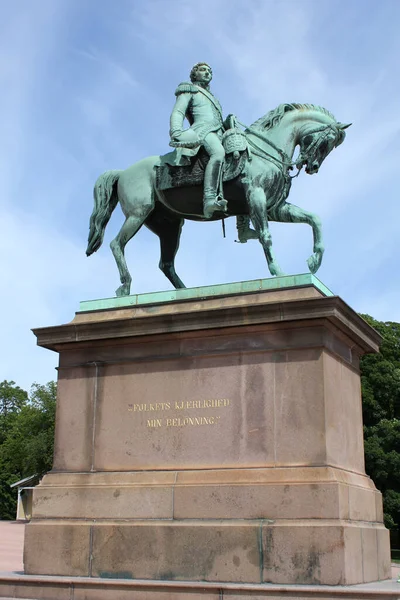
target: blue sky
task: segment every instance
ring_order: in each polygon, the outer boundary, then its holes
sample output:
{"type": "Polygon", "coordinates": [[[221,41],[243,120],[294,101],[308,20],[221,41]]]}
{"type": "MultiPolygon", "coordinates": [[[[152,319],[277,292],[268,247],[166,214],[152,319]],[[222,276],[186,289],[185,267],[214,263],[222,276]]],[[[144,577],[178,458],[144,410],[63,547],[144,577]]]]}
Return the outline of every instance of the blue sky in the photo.
{"type": "MultiPolygon", "coordinates": [[[[176,84],[187,79],[191,66],[202,59],[212,64],[214,75],[212,86],[226,113],[234,113],[248,124],[282,102],[308,102],[324,106],[343,122],[353,122],[344,144],[330,155],[316,176],[301,175],[292,186],[290,201],[321,215],[327,252],[317,276],[357,311],[367,312],[378,319],[400,321],[399,244],[400,82],[400,2],[396,0],[304,0],[117,0],[1,0],[0,72],[1,92],[0,200],[2,232],[0,237],[1,367],[0,379],[13,379],[24,388],[56,378],[57,354],[36,347],[30,328],[70,322],[81,300],[113,296],[120,281],[108,244],[123,224],[122,212],[117,208],[107,229],[103,247],[88,260],[85,255],[93,185],[99,173],[114,168],[123,169],[145,156],[167,152],[169,121],[176,84]]],[[[253,241],[245,245],[235,244],[235,220],[227,221],[227,239],[222,238],[220,224],[185,223],[176,267],[187,287],[269,277],[261,245],[253,241]]],[[[126,255],[133,278],[133,293],[170,289],[170,284],[158,269],[159,240],[144,227],[128,246],[126,255]]],[[[287,274],[306,272],[312,248],[312,233],[307,225],[271,224],[276,257],[287,274]]]]}

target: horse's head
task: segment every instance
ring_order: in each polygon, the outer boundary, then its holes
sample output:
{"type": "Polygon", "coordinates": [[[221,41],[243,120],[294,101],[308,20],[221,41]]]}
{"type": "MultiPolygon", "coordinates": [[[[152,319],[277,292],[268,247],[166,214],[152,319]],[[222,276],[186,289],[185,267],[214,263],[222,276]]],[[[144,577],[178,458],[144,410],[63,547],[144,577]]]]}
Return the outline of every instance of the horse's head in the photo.
{"type": "Polygon", "coordinates": [[[312,125],[308,125],[302,132],[299,139],[300,151],[296,164],[297,168],[301,169],[304,165],[306,173],[311,174],[317,173],[321,165],[330,152],[344,141],[345,135],[345,129],[352,124],[344,124],[333,121],[327,124],[312,125]]]}

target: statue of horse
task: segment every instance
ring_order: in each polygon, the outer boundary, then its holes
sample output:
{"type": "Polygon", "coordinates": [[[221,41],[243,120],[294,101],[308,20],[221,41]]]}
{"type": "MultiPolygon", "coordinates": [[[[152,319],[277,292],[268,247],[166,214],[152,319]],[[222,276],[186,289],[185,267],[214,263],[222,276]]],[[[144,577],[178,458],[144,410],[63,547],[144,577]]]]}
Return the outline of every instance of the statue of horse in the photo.
{"type": "MultiPolygon", "coordinates": [[[[316,174],[322,163],[331,151],[344,141],[346,125],[339,123],[330,112],[321,107],[310,104],[282,104],[254,122],[245,132],[249,149],[241,174],[224,184],[224,196],[228,201],[228,213],[214,213],[212,220],[241,215],[249,215],[264,251],[270,273],[276,275],[283,275],[273,251],[268,221],[306,223],[313,229],[313,253],[307,261],[309,269],[314,274],[320,267],[324,251],[320,217],[287,202],[292,180],[290,173],[294,165],[300,171],[303,166],[308,174],[316,174]],[[296,161],[291,162],[297,145],[300,150],[296,161]]],[[[144,224],[160,238],[161,256],[159,267],[176,289],[185,287],[175,270],[174,261],[178,248],[184,219],[208,222],[203,216],[202,185],[160,190],[157,186],[156,172],[162,161],[162,157],[154,156],[143,159],[125,170],[114,170],[103,173],[96,182],[94,190],[94,208],[91,217],[87,252],[88,256],[98,250],[102,244],[105,228],[118,201],[126,218],[119,233],[110,245],[119,270],[121,285],[116,291],[117,296],[130,295],[131,278],[124,255],[125,246],[144,224]]]]}

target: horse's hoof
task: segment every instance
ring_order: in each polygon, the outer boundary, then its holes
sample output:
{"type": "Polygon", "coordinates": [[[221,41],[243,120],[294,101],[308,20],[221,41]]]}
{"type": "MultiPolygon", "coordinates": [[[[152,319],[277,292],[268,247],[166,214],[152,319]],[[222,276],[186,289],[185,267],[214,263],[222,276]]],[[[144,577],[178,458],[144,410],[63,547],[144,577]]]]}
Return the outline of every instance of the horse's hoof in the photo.
{"type": "Polygon", "coordinates": [[[279,266],[270,266],[269,270],[270,270],[271,275],[276,276],[284,276],[285,274],[280,268],[279,266]]]}
{"type": "Polygon", "coordinates": [[[307,261],[307,264],[311,273],[314,274],[317,272],[320,266],[321,262],[315,255],[311,255],[307,261]]]}
{"type": "Polygon", "coordinates": [[[116,291],[116,295],[117,297],[121,297],[128,296],[130,293],[130,286],[128,286],[125,284],[123,285],[121,285],[116,291]]]}

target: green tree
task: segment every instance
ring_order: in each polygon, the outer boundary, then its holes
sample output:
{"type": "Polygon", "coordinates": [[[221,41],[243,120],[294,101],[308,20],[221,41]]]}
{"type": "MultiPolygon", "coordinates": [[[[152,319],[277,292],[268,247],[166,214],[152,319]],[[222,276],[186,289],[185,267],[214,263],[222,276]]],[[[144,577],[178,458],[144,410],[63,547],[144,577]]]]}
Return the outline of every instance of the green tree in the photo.
{"type": "MultiPolygon", "coordinates": [[[[2,441],[0,445],[0,503],[0,518],[15,518],[15,506],[16,496],[9,487],[10,484],[36,473],[41,475],[51,469],[53,456],[54,432],[56,397],[56,385],[53,381],[45,385],[33,384],[29,396],[19,388],[17,389],[24,393],[18,396],[20,402],[16,404],[12,411],[7,407],[8,415],[4,424],[2,441]],[[23,394],[26,399],[22,402],[23,394]]],[[[4,389],[7,397],[12,396],[9,388],[15,389],[15,384],[11,382],[5,382],[4,389]]]]}
{"type": "Polygon", "coordinates": [[[367,355],[361,359],[361,375],[363,406],[365,455],[367,472],[383,495],[386,526],[392,529],[398,529],[400,525],[400,323],[377,321],[368,315],[362,315],[364,319],[380,333],[383,338],[379,354],[367,355]]]}
{"type": "Polygon", "coordinates": [[[5,439],[10,428],[18,413],[27,402],[28,398],[28,393],[16,385],[14,381],[7,381],[5,380],[0,383],[0,444],[2,444],[5,439]]]}
{"type": "Polygon", "coordinates": [[[400,419],[400,323],[390,322],[380,322],[367,315],[360,315],[383,336],[379,354],[373,354],[363,357],[361,361],[361,374],[363,401],[363,411],[364,425],[368,427],[376,424],[383,419],[400,419]]]}

